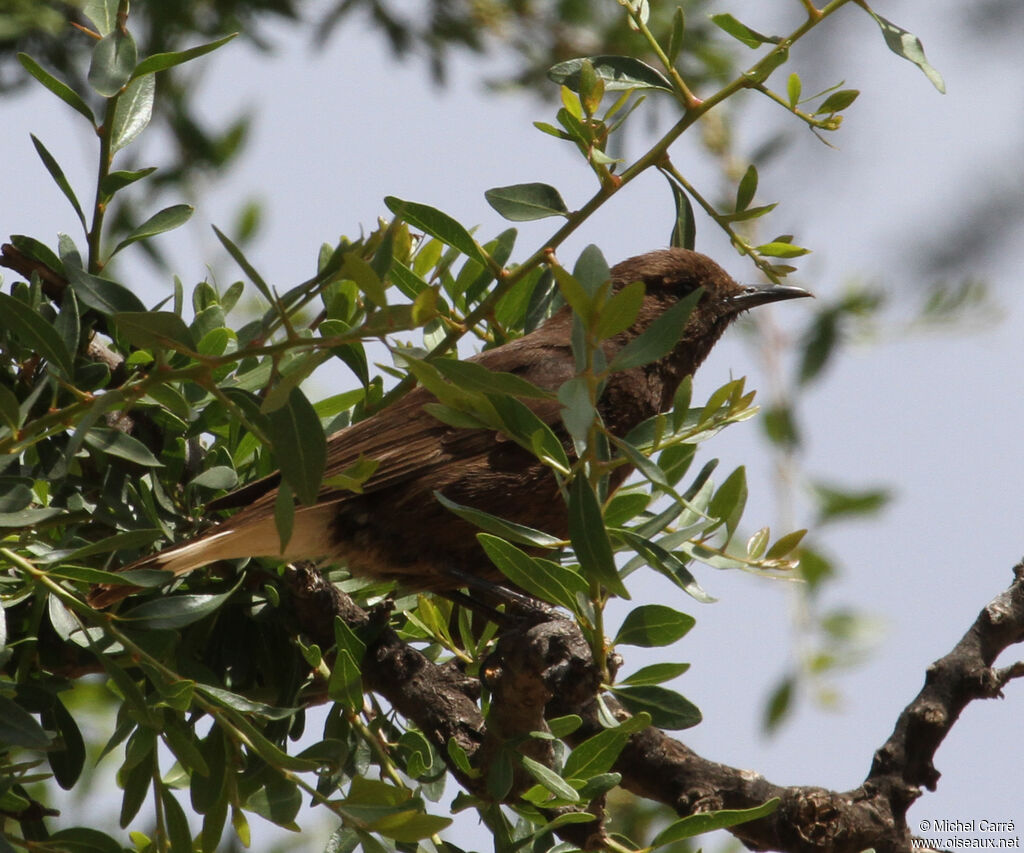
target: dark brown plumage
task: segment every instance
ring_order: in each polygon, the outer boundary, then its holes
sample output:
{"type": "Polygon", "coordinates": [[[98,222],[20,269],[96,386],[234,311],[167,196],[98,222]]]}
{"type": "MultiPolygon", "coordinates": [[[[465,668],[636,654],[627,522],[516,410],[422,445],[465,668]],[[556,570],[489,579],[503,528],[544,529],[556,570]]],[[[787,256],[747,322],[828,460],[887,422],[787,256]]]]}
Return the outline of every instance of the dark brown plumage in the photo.
{"type": "MultiPolygon", "coordinates": [[[[447,592],[462,586],[467,575],[503,581],[477,545],[473,527],[439,505],[432,494],[438,490],[449,499],[564,537],[568,535],[566,508],[550,470],[520,445],[491,430],[454,428],[439,421],[422,408],[434,398],[420,387],[379,414],[336,433],[329,439],[326,477],[340,473],[362,456],[379,460],[379,466],[360,494],[324,486],[315,505],[296,507],[292,537],[282,555],[273,512],[277,478],[271,477],[243,488],[247,507],[197,538],[141,560],[125,568],[160,568],[180,575],[218,560],[272,555],[286,559],[341,558],[354,574],[399,581],[407,589],[447,592]]],[[[619,437],[669,405],[682,378],[693,373],[731,322],[743,311],[761,304],[810,295],[796,286],[740,286],[709,257],[682,249],[668,249],[628,259],[611,269],[615,286],[643,280],[646,289],[642,307],[633,326],[603,343],[608,360],[680,299],[701,286],[705,291],[674,350],[660,361],[610,375],[597,408],[608,430],[619,437]]],[[[493,371],[514,373],[551,392],[576,374],[570,340],[573,314],[564,307],[534,332],[474,357],[473,361],[493,371]]],[[[531,409],[563,437],[558,400],[527,400],[531,409]]],[[[130,587],[97,587],[89,597],[93,606],[106,606],[132,592],[130,587]]],[[[629,471],[619,467],[611,485],[617,489],[629,471]]]]}

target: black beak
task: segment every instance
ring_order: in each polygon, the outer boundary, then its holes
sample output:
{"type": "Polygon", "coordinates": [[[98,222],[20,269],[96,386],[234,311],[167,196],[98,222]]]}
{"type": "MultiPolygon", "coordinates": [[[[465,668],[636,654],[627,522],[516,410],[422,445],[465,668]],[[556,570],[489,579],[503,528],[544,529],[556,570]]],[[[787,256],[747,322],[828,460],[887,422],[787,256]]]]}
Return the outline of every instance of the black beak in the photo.
{"type": "Polygon", "coordinates": [[[814,296],[809,291],[793,285],[771,284],[763,284],[759,285],[746,285],[737,293],[730,297],[730,304],[737,313],[759,306],[779,301],[814,296]]]}

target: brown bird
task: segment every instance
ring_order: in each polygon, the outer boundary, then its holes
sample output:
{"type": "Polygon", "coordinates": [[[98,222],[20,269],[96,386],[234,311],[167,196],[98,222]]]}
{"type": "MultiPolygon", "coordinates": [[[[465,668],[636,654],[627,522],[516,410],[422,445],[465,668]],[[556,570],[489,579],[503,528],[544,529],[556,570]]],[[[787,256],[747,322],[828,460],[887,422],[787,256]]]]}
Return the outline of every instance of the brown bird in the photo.
{"type": "MultiPolygon", "coordinates": [[[[477,544],[474,527],[445,509],[433,496],[436,490],[450,500],[566,538],[568,529],[567,509],[552,472],[529,451],[495,430],[456,428],[438,420],[422,407],[435,398],[421,387],[381,412],[329,437],[326,478],[346,470],[362,456],[380,462],[360,494],[324,485],[313,505],[296,505],[291,537],[283,553],[273,511],[280,475],[272,475],[238,490],[246,508],[193,539],[132,563],[123,569],[161,569],[180,575],[220,560],[262,556],[286,559],[341,559],[354,574],[397,581],[406,589],[452,593],[465,586],[467,577],[507,584],[477,544]]],[[[629,328],[601,343],[608,360],[678,301],[700,287],[704,291],[673,351],[658,361],[609,375],[597,407],[604,424],[614,436],[624,436],[641,422],[670,407],[679,382],[697,369],[726,328],[742,312],[763,304],[812,295],[799,287],[783,285],[739,285],[711,258],[685,249],[665,249],[630,258],[611,269],[615,289],[639,280],[646,286],[639,315],[629,328]]],[[[552,393],[577,373],[571,342],[573,314],[567,305],[531,333],[473,357],[472,361],[490,370],[515,374],[552,393]]],[[[523,401],[571,448],[561,417],[561,404],[553,397],[523,401]]],[[[102,608],[129,595],[133,586],[101,586],[90,592],[89,603],[102,608]]],[[[614,470],[610,489],[618,488],[630,471],[624,465],[614,470]]]]}

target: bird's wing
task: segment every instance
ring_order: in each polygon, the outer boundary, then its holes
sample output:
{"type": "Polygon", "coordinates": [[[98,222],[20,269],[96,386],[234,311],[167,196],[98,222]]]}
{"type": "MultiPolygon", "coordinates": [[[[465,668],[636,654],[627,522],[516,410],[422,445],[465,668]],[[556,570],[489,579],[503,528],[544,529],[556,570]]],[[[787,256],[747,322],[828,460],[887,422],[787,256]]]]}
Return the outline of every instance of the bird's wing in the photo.
{"type": "MultiPolygon", "coordinates": [[[[422,407],[436,399],[424,389],[418,388],[380,414],[341,430],[329,438],[325,480],[342,474],[362,458],[377,460],[377,471],[361,486],[364,494],[390,488],[448,465],[453,460],[468,461],[486,456],[495,448],[495,434],[490,430],[457,428],[441,422],[422,407]]],[[[486,351],[472,360],[492,370],[512,372],[543,389],[553,392],[574,374],[574,361],[569,347],[532,343],[527,336],[503,347],[500,351],[486,351]]],[[[217,501],[219,507],[238,506],[231,501],[234,495],[242,496],[248,508],[238,515],[257,512],[275,499],[280,474],[273,474],[217,501]]],[[[524,403],[547,425],[558,425],[560,418],[561,404],[554,397],[523,399],[524,403]]],[[[325,484],[318,496],[318,502],[344,500],[355,496],[354,492],[325,484]]]]}

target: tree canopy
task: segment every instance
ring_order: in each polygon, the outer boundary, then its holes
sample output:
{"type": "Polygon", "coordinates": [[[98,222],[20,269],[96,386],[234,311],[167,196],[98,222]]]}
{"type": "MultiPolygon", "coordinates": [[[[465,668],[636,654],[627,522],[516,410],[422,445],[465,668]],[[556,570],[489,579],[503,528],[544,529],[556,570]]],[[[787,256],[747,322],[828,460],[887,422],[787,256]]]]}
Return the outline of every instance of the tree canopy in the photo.
{"type": "MultiPolygon", "coordinates": [[[[931,757],[969,700],[997,695],[1017,669],[992,669],[998,652],[1024,637],[1024,571],[931,671],[924,690],[903,712],[860,787],[847,792],[780,784],[697,756],[675,733],[701,721],[700,710],[673,686],[688,667],[672,654],[695,620],[665,603],[639,603],[615,626],[605,609],[655,571],[693,599],[708,600],[700,576],[709,566],[800,580],[811,602],[833,569],[805,530],[772,532],[763,520],[746,518],[747,472],[700,459],[705,441],[759,412],[742,377],[698,400],[684,381],[669,410],[621,438],[607,431],[595,407],[611,366],[594,356],[601,342],[636,318],[636,294],[608,292],[605,255],[591,246],[570,267],[559,264],[556,249],[641,173],[658,173],[674,203],[675,221],[662,224],[676,246],[694,248],[698,223],[711,222],[768,281],[784,282],[808,250],[794,234],[766,236],[777,203],[762,200],[756,161],[733,170],[729,199],[697,185],[673,157],[673,144],[745,93],[754,92],[828,143],[859,92],[842,84],[808,93],[786,60],[846,5],[873,18],[886,45],[943,89],[916,36],[857,1],[803,2],[804,20],[787,34],[762,34],[729,14],[702,15],[703,5],[594,4],[434,4],[421,24],[384,2],[340,3],[323,20],[323,36],[353,9],[367,9],[396,50],[426,44],[433,73],[442,76],[446,49],[506,44],[520,57],[514,82],[558,98],[551,120],[536,123],[555,145],[571,146],[593,178],[593,196],[571,210],[555,186],[534,182],[481,189],[490,205],[510,223],[547,219],[555,223],[541,243],[524,247],[515,227],[487,236],[432,205],[387,195],[388,218],[357,238],[326,239],[304,282],[267,282],[245,250],[245,234],[216,233],[244,278],[227,286],[169,278],[171,296],[150,306],[118,274],[120,253],[159,252],[154,238],[187,222],[193,207],[170,198],[195,169],[224,167],[244,140],[245,122],[208,129],[194,115],[182,74],[231,44],[236,26],[257,40],[259,15],[298,16],[300,3],[159,4],[88,0],[77,13],[56,5],[7,13],[20,68],[79,118],[96,145],[97,177],[90,204],[39,137],[35,150],[83,228],[52,245],[28,235],[12,235],[1,260],[16,276],[0,297],[0,487],[2,632],[0,636],[0,850],[215,850],[230,836],[248,845],[250,814],[294,830],[318,811],[332,816],[329,850],[458,850],[461,841],[444,833],[456,812],[474,809],[501,849],[657,849],[723,827],[754,849],[907,849],[906,808],[938,779],[931,757]],[[285,486],[275,516],[286,540],[296,504],[314,498],[323,483],[325,437],[393,404],[417,382],[436,396],[436,417],[509,435],[549,466],[569,506],[568,541],[450,501],[446,508],[474,525],[491,561],[510,581],[571,617],[498,626],[446,600],[351,576],[343,561],[319,568],[254,559],[168,584],[166,573],[113,571],[156,548],[195,534],[215,498],[279,469],[285,486]],[[523,415],[523,384],[458,360],[458,343],[471,337],[485,350],[525,334],[567,302],[578,317],[578,372],[558,394],[574,457],[544,425],[523,415]],[[101,784],[116,771],[122,832],[70,824],[57,814],[69,792],[101,784]],[[134,160],[134,146],[156,115],[176,131],[179,159],[161,173],[134,160]],[[622,789],[668,807],[673,817],[645,836],[617,813],[622,789]],[[655,106],[669,126],[635,158],[622,157],[619,136],[655,106]],[[325,363],[348,372],[352,389],[311,400],[303,383],[325,363]],[[126,583],[142,590],[113,612],[95,610],[84,599],[92,585],[126,583]],[[621,647],[666,649],[667,658],[636,668],[621,647]],[[609,472],[626,463],[637,470],[627,485],[608,495],[609,472]],[[385,342],[394,363],[373,364],[369,342],[385,342]],[[87,716],[104,729],[92,757],[87,716]]],[[[800,344],[796,390],[813,385],[838,348],[844,323],[874,308],[873,294],[859,290],[818,308],[800,344]]],[[[873,511],[887,500],[884,491],[834,487],[817,492],[822,522],[873,511]]],[[[781,397],[761,414],[770,446],[783,455],[800,442],[797,408],[781,397]]],[[[837,667],[857,627],[818,616],[827,639],[815,666],[837,667]]],[[[776,726],[790,710],[798,673],[780,683],[764,714],[776,726]]],[[[358,492],[374,473],[371,459],[357,462],[332,485],[358,492]]],[[[630,357],[672,348],[681,329],[661,326],[630,357]]],[[[972,297],[969,287],[930,301],[925,310],[945,317],[972,297]]]]}

